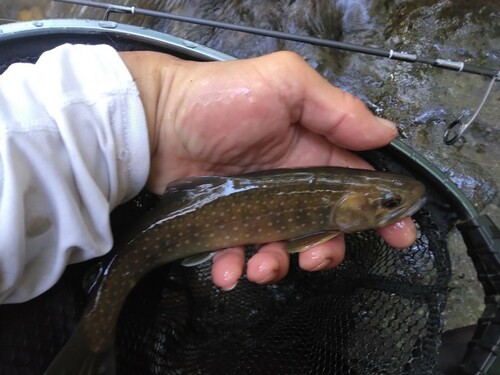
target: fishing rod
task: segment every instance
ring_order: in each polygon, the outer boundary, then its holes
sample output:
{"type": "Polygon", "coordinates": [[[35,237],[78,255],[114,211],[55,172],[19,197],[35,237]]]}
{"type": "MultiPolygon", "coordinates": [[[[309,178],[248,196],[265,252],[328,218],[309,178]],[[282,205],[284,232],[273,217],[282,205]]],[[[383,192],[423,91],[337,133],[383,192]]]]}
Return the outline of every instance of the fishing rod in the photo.
{"type": "Polygon", "coordinates": [[[280,31],[266,29],[192,17],[128,6],[85,0],[51,0],[57,2],[74,4],[106,9],[104,19],[108,21],[110,13],[119,13],[134,14],[161,18],[204,26],[229,30],[280,39],[320,46],[346,51],[360,53],[410,63],[419,63],[443,69],[489,77],[490,82],[481,103],[473,114],[466,119],[465,112],[455,120],[448,124],[443,137],[444,143],[448,145],[454,144],[474,121],[487,99],[495,81],[500,80],[500,68],[482,67],[465,63],[465,62],[439,58],[431,58],[412,53],[397,51],[390,49],[360,45],[315,37],[296,35],[280,31]]]}
{"type": "Polygon", "coordinates": [[[445,59],[420,56],[414,53],[401,52],[389,49],[359,45],[332,40],[323,39],[318,37],[302,36],[279,31],[240,25],[186,16],[134,7],[99,2],[88,0],[52,0],[57,2],[68,3],[89,6],[106,9],[106,14],[105,18],[107,19],[110,13],[125,13],[157,17],[177,21],[211,27],[253,34],[262,36],[287,40],[320,46],[381,57],[401,61],[413,63],[420,63],[444,69],[492,77],[500,80],[499,69],[478,66],[467,64],[463,62],[445,59]]]}

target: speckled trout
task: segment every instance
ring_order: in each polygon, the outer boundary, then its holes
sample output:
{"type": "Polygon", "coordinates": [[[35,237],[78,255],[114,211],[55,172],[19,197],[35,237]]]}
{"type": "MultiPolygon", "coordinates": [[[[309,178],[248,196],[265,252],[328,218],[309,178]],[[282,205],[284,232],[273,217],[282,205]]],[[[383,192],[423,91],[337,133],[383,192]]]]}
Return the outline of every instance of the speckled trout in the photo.
{"type": "Polygon", "coordinates": [[[331,167],[316,167],[297,169],[282,169],[225,177],[213,176],[189,178],[170,183],[156,207],[140,220],[140,228],[129,242],[118,246],[117,254],[107,266],[104,275],[71,338],[45,374],[111,374],[115,373],[114,342],[116,326],[120,311],[129,292],[145,274],[158,266],[187,257],[234,246],[284,241],[289,252],[298,252],[327,240],[341,232],[348,233],[382,227],[416,212],[424,202],[424,185],[410,177],[382,172],[331,167]]]}

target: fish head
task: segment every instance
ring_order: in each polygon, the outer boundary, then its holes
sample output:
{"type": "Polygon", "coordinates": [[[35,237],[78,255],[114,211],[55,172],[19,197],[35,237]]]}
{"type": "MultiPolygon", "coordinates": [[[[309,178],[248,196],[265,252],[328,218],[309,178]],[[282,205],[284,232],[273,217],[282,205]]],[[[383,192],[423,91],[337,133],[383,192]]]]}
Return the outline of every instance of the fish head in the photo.
{"type": "Polygon", "coordinates": [[[383,174],[379,177],[371,178],[365,183],[352,187],[339,201],[331,213],[331,221],[340,231],[348,233],[383,227],[416,213],[425,203],[425,188],[422,183],[407,176],[383,174]]]}

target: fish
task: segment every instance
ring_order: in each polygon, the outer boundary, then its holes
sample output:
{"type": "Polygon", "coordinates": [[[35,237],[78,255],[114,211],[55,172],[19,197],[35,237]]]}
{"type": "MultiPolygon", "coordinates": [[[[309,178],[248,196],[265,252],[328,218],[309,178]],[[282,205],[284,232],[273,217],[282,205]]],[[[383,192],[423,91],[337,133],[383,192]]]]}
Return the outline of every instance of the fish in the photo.
{"type": "Polygon", "coordinates": [[[206,176],[190,177],[170,183],[155,207],[140,219],[136,230],[127,241],[117,244],[116,254],[105,268],[102,277],[71,337],[46,371],[45,375],[78,374],[114,374],[116,370],[114,351],[114,341],[119,314],[128,295],[141,278],[153,269],[170,262],[234,246],[263,244],[282,240],[290,253],[299,252],[330,239],[341,233],[349,233],[368,230],[385,226],[417,212],[425,202],[425,188],[422,183],[408,176],[378,171],[323,166],[317,167],[268,170],[232,176],[206,176]]]}

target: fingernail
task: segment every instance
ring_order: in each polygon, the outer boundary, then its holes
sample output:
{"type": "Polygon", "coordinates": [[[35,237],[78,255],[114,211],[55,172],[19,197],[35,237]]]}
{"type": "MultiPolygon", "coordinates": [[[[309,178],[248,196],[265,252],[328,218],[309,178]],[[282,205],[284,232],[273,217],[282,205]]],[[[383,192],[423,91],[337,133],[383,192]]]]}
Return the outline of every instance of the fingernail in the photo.
{"type": "Polygon", "coordinates": [[[310,270],[311,271],[315,271],[322,270],[329,266],[334,261],[330,258],[325,258],[322,262],[310,270]]]}
{"type": "Polygon", "coordinates": [[[237,283],[237,282],[233,284],[228,286],[229,287],[221,287],[221,290],[224,291],[230,291],[234,289],[236,287],[237,283]]]}
{"type": "Polygon", "coordinates": [[[267,274],[267,276],[261,279],[256,281],[259,284],[267,284],[275,282],[278,276],[278,272],[277,270],[273,270],[267,274]]]}
{"type": "Polygon", "coordinates": [[[396,125],[391,121],[387,120],[383,118],[377,117],[378,123],[387,128],[389,128],[394,131],[396,130],[396,125]]]}
{"type": "Polygon", "coordinates": [[[241,272],[237,269],[232,270],[230,269],[225,271],[223,275],[223,277],[224,283],[228,285],[220,288],[224,291],[229,291],[235,288],[238,282],[239,277],[241,276],[241,272]]]}

